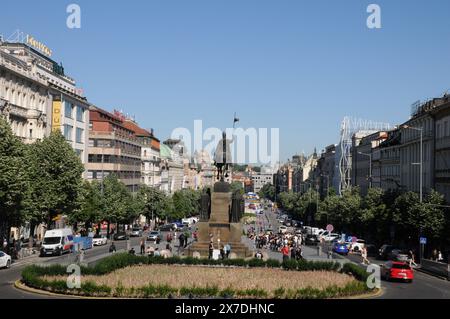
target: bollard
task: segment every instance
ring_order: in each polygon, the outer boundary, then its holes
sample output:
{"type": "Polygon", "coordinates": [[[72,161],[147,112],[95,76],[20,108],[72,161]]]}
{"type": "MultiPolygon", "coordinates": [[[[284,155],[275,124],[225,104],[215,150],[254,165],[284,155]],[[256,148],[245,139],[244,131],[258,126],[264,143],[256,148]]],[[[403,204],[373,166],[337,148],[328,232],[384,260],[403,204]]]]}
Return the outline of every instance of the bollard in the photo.
{"type": "Polygon", "coordinates": [[[321,256],[322,252],[322,248],[319,246],[317,246],[317,255],[320,256],[321,256]]]}

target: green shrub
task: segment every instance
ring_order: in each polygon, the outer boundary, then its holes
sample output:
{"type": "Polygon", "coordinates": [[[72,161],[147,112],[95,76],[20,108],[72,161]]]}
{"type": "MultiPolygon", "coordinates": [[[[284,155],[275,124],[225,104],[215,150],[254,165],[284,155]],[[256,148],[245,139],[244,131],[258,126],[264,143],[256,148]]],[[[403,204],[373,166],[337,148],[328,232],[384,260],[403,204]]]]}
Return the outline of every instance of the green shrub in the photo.
{"type": "Polygon", "coordinates": [[[284,261],[283,261],[282,265],[283,269],[288,270],[297,270],[298,268],[298,262],[294,259],[288,259],[284,261]]]}
{"type": "Polygon", "coordinates": [[[249,267],[264,267],[266,266],[266,262],[264,260],[255,258],[250,260],[247,263],[249,267]]]}
{"type": "Polygon", "coordinates": [[[272,268],[279,268],[281,267],[281,263],[278,260],[274,259],[268,259],[266,262],[267,267],[272,268]]]}
{"type": "Polygon", "coordinates": [[[355,264],[351,263],[348,263],[344,264],[340,272],[351,275],[360,281],[365,282],[367,281],[369,275],[366,270],[355,264]]]}

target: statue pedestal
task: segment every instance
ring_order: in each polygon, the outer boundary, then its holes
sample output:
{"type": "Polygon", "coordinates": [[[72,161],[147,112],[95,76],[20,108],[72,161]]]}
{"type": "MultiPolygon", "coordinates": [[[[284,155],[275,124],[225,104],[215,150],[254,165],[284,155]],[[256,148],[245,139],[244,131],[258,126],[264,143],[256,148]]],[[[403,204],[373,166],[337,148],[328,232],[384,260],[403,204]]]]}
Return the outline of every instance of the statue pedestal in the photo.
{"type": "Polygon", "coordinates": [[[212,240],[215,249],[219,248],[219,239],[222,247],[227,244],[230,244],[232,253],[235,253],[238,257],[243,258],[249,257],[253,255],[246,245],[241,242],[241,238],[243,234],[242,223],[234,223],[230,222],[230,214],[232,202],[232,194],[229,190],[229,184],[224,182],[219,182],[214,185],[214,191],[211,196],[211,213],[209,221],[202,221],[197,223],[198,233],[198,242],[194,243],[188,250],[188,255],[192,257],[195,252],[199,252],[202,257],[208,257],[209,253],[209,245],[212,240]]]}

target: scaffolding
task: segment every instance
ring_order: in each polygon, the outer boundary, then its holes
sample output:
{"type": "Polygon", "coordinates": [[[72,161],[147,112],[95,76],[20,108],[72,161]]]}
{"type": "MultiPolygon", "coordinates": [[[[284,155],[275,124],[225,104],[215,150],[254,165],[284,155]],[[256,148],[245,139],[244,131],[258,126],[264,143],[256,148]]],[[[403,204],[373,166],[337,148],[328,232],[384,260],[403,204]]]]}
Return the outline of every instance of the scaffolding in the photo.
{"type": "Polygon", "coordinates": [[[345,190],[351,187],[352,154],[351,152],[352,144],[352,138],[354,134],[359,132],[365,135],[369,135],[381,131],[394,129],[392,125],[388,123],[377,122],[371,120],[357,119],[347,116],[343,120],[341,124],[340,144],[339,144],[337,153],[339,157],[338,174],[340,178],[338,190],[340,195],[345,190]]]}

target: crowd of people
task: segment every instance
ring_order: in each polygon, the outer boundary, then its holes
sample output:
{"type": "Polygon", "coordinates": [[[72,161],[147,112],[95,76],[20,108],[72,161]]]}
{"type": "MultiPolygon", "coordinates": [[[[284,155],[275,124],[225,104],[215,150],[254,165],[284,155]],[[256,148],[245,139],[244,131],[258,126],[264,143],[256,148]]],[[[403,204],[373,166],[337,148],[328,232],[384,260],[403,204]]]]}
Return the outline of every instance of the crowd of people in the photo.
{"type": "Polygon", "coordinates": [[[247,232],[247,237],[254,242],[254,244],[256,251],[255,258],[262,259],[263,257],[262,249],[269,250],[275,252],[281,252],[283,255],[283,260],[289,259],[289,258],[298,260],[303,258],[302,244],[304,243],[304,238],[303,234],[292,233],[288,232],[284,233],[276,233],[269,231],[264,232],[263,227],[255,228],[257,227],[250,227],[247,232]]]}

